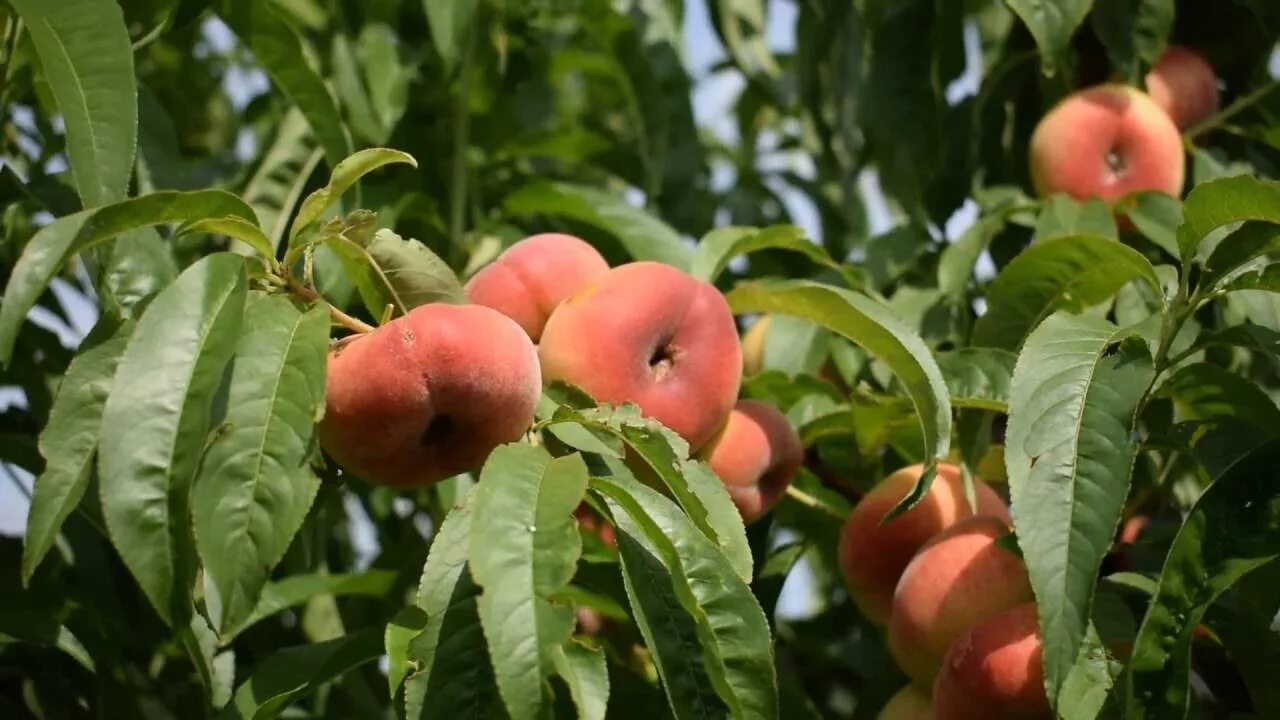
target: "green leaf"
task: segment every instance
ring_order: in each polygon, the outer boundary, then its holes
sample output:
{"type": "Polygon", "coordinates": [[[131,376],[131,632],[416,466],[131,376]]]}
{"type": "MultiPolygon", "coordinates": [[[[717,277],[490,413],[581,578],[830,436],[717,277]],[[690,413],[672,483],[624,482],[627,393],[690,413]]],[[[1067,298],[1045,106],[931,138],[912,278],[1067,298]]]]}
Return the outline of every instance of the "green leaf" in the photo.
{"type": "Polygon", "coordinates": [[[328,184],[307,196],[299,208],[289,232],[291,246],[299,232],[317,221],[326,210],[340,199],[342,195],[364,176],[382,167],[392,164],[405,163],[417,168],[417,161],[411,156],[400,151],[383,148],[370,148],[358,152],[337,163],[333,170],[328,184]]]}
{"type": "Polygon", "coordinates": [[[256,222],[252,209],[238,198],[219,189],[189,192],[163,191],[100,208],[87,210],[60,218],[39,230],[27,244],[11,273],[0,310],[0,362],[7,366],[11,357],[14,340],[27,314],[58,270],[75,254],[129,230],[163,223],[182,222],[194,219],[234,215],[256,222]]]}
{"type": "Polygon", "coordinates": [[[1109,299],[1126,283],[1141,278],[1160,293],[1161,285],[1154,269],[1145,257],[1128,246],[1109,238],[1079,235],[1060,237],[1034,244],[1023,251],[1008,264],[987,289],[987,311],[975,324],[972,341],[975,346],[992,347],[1016,350],[1042,320],[1058,310],[1076,312],[1109,299]]]}
{"type": "Polygon", "coordinates": [[[88,484],[102,426],[103,407],[111,390],[118,363],[135,326],[132,321],[119,322],[104,316],[85,340],[60,383],[47,423],[39,438],[40,453],[46,460],[45,469],[34,482],[22,563],[23,584],[29,583],[36,569],[53,545],[64,522],[78,505],[88,484]]]}
{"type": "Polygon", "coordinates": [[[382,627],[372,627],[320,643],[291,647],[278,651],[259,664],[250,677],[238,687],[232,700],[217,717],[221,720],[265,720],[276,717],[292,703],[311,694],[348,671],[375,660],[383,654],[382,627]]]}
{"type": "Polygon", "coordinates": [[[157,296],[140,319],[120,361],[111,392],[103,411],[98,463],[103,516],[114,546],[163,620],[176,628],[186,624],[191,610],[191,587],[197,569],[190,524],[190,493],[212,422],[212,407],[224,371],[234,351],[247,294],[243,258],[225,253],[208,256],[187,269],[175,282],[157,296]]]}
{"type": "Polygon", "coordinates": [[[480,589],[474,581],[467,564],[470,547],[472,517],[476,491],[474,487],[460,505],[447,515],[432,543],[418,590],[417,605],[427,613],[427,627],[410,642],[409,658],[418,668],[407,680],[405,694],[406,716],[411,720],[476,716],[478,710],[496,701],[497,692],[477,606],[480,589]]]}
{"type": "Polygon", "coordinates": [[[391,697],[395,697],[403,682],[410,671],[410,646],[413,641],[426,627],[428,616],[423,610],[415,606],[401,608],[388,622],[385,633],[385,645],[388,658],[388,683],[391,697]]]}
{"type": "Polygon", "coordinates": [[[945,352],[937,354],[937,362],[949,390],[952,407],[971,408],[1007,413],[1010,388],[1017,356],[1012,352],[995,348],[964,348],[959,350],[945,352]]]}
{"type": "Polygon", "coordinates": [[[1175,0],[1111,0],[1095,4],[1091,17],[1092,26],[1105,47],[1114,67],[1121,71],[1128,82],[1136,85],[1141,78],[1141,70],[1153,64],[1164,50],[1173,26],[1175,11],[1175,0]]]}
{"type": "Polygon", "coordinates": [[[256,223],[248,221],[238,216],[227,216],[219,218],[206,218],[187,223],[180,228],[179,234],[194,233],[205,233],[222,235],[244,243],[257,253],[260,258],[269,264],[274,264],[275,250],[271,239],[266,236],[256,223]]]}
{"type": "Polygon", "coordinates": [[[932,464],[948,455],[951,435],[951,408],[946,384],[932,354],[924,342],[885,306],[865,296],[846,290],[807,281],[768,283],[755,282],[740,284],[726,297],[734,313],[771,312],[799,316],[821,325],[859,345],[889,367],[902,385],[916,411],[923,439],[927,470],[916,487],[891,513],[895,515],[908,509],[926,493],[933,477],[932,464]]]}
{"type": "Polygon", "coordinates": [[[316,420],[323,412],[329,329],[328,312],[321,304],[302,314],[282,295],[255,299],[246,309],[230,377],[225,417],[208,447],[193,489],[194,538],[205,570],[217,591],[219,607],[210,611],[219,634],[239,625],[253,613],[262,589],[298,531],[318,491],[319,482],[308,463],[316,451],[316,420]]]}
{"type": "Polygon", "coordinates": [[[690,272],[697,279],[713,284],[734,257],[768,249],[780,249],[802,254],[818,265],[831,268],[843,273],[847,269],[831,258],[823,248],[809,240],[801,228],[788,225],[780,225],[762,229],[747,227],[727,227],[715,229],[702,238],[694,252],[690,272]]]}
{"type": "Polygon", "coordinates": [[[1166,558],[1155,595],[1141,624],[1130,662],[1125,717],[1135,720],[1185,717],[1188,709],[1191,654],[1191,642],[1195,629],[1214,600],[1243,577],[1280,556],[1280,487],[1275,482],[1275,469],[1280,460],[1280,444],[1273,442],[1238,460],[1201,495],[1176,536],[1166,558]]]}
{"type": "Polygon", "coordinates": [[[1117,239],[1118,235],[1116,223],[1110,207],[1100,199],[1094,198],[1081,202],[1059,192],[1044,201],[1041,212],[1037,219],[1034,240],[1040,242],[1059,237],[1079,235],[1083,235],[1117,239]]]}
{"type": "Polygon", "coordinates": [[[530,216],[542,214],[563,216],[598,228],[615,236],[633,259],[659,261],[684,270],[690,268],[692,251],[678,233],[664,222],[647,212],[631,205],[618,195],[587,186],[568,183],[538,180],[524,186],[505,198],[503,205],[507,212],[516,215],[530,216]]]}
{"type": "Polygon", "coordinates": [[[390,230],[377,230],[366,248],[346,236],[330,237],[327,241],[341,259],[371,315],[378,318],[389,303],[398,314],[404,314],[415,307],[432,302],[465,303],[466,299],[461,283],[447,263],[417,240],[406,240],[390,230]]]}
{"type": "Polygon", "coordinates": [[[569,641],[555,653],[554,660],[557,674],[563,679],[568,687],[580,720],[604,720],[609,697],[609,681],[604,650],[593,650],[573,641],[569,641]]]}
{"type": "Polygon", "coordinates": [[[218,5],[218,13],[252,52],[257,62],[276,85],[301,112],[316,135],[330,165],[336,168],[352,151],[352,143],[337,106],[321,77],[307,62],[308,51],[299,35],[281,16],[274,2],[236,2],[232,0],[222,0],[218,5]]]}
{"type": "Polygon", "coordinates": [[[1249,221],[1223,239],[1206,260],[1203,274],[1200,280],[1200,287],[1214,288],[1239,269],[1251,263],[1256,259],[1280,250],[1280,225],[1264,222],[1249,221]]]}
{"type": "Polygon", "coordinates": [[[1183,204],[1183,223],[1178,227],[1177,240],[1184,264],[1192,258],[1201,242],[1216,229],[1233,223],[1251,220],[1280,225],[1280,182],[1258,178],[1250,175],[1236,175],[1200,183],[1189,192],[1183,204]]]}
{"type": "Polygon", "coordinates": [[[223,644],[227,644],[237,635],[255,624],[288,608],[301,605],[320,595],[369,597],[376,598],[385,596],[390,590],[395,579],[395,573],[385,570],[368,570],[360,573],[346,574],[315,573],[289,576],[275,582],[268,582],[262,589],[252,613],[237,626],[221,634],[223,644]]]}
{"type": "Polygon", "coordinates": [[[1071,39],[1077,28],[1085,19],[1093,5],[1093,0],[1006,0],[1006,4],[1028,27],[1039,49],[1042,69],[1045,74],[1051,76],[1056,74],[1059,64],[1065,61],[1071,39]]]}
{"type": "Polygon", "coordinates": [[[572,577],[582,547],[573,513],[585,496],[588,472],[579,454],[553,459],[544,449],[523,444],[512,444],[497,448],[483,466],[474,501],[469,559],[472,574],[483,591],[478,602],[480,620],[489,649],[498,688],[512,720],[535,719],[546,702],[544,681],[551,676],[557,649],[568,639],[574,624],[573,607],[554,598],[572,577]]]}
{"type": "Polygon", "coordinates": [[[457,66],[474,22],[481,0],[423,0],[423,7],[425,11],[433,44],[440,56],[447,74],[452,73],[457,66]]]}
{"type": "Polygon", "coordinates": [[[96,207],[124,199],[132,173],[137,141],[137,92],[130,39],[121,6],[113,0],[12,0],[12,4],[25,24],[66,127],[67,151],[72,178],[85,207],[96,207]]]}
{"type": "Polygon", "coordinates": [[[769,48],[765,38],[766,24],[765,0],[717,0],[714,6],[717,27],[734,62],[747,77],[777,77],[781,71],[769,48]]]}
{"type": "MultiPolygon", "coordinates": [[[[713,689],[736,718],[777,718],[778,693],[768,621],[747,584],[738,577],[724,556],[688,520],[677,506],[658,492],[622,474],[606,478],[592,478],[592,489],[604,496],[616,526],[627,587],[633,610],[645,602],[639,597],[653,591],[661,596],[671,587],[682,610],[694,620],[702,664],[713,689]]],[[[687,693],[699,687],[695,676],[674,676],[658,664],[673,709],[678,717],[699,716],[708,709],[705,701],[687,693]],[[684,705],[686,700],[698,701],[698,705],[684,705]],[[679,695],[672,687],[687,689],[679,695]]],[[[654,628],[644,633],[648,647],[655,648],[654,628]]],[[[677,646],[672,651],[689,652],[677,646]]],[[[687,637],[683,645],[696,640],[687,637]]]]}
{"type": "Polygon", "coordinates": [[[324,156],[323,151],[317,147],[306,120],[296,108],[290,108],[277,124],[276,131],[256,168],[244,187],[242,195],[257,215],[274,251],[283,241],[294,208],[300,200],[309,179],[324,156]]]}
{"type": "Polygon", "coordinates": [[[1121,200],[1116,207],[1125,214],[1133,225],[1139,232],[1172,256],[1176,258],[1181,256],[1177,241],[1177,228],[1183,221],[1182,204],[1178,199],[1162,192],[1146,191],[1132,194],[1121,200]]]}
{"type": "Polygon", "coordinates": [[[1010,390],[1010,408],[1005,455],[1018,542],[1026,560],[1041,619],[1046,683],[1050,698],[1056,698],[1078,654],[1089,619],[1096,575],[1109,549],[1128,493],[1136,446],[1132,435],[1137,409],[1155,374],[1145,342],[1101,319],[1058,313],[1047,319],[1032,333],[1018,358],[1010,390]]]}

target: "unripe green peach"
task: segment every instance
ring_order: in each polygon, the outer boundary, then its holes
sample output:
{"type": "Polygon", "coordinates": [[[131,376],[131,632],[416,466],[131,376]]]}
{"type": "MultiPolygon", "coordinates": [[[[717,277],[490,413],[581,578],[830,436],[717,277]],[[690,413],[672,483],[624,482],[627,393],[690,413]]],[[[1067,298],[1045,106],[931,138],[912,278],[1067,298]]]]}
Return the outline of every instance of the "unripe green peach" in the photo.
{"type": "Polygon", "coordinates": [[[325,417],[318,428],[321,445],[343,468],[375,484],[404,488],[427,484],[480,466],[496,446],[520,439],[531,424],[541,390],[541,376],[536,351],[527,334],[514,321],[489,308],[472,305],[427,304],[370,332],[342,342],[329,353],[325,417]]]}
{"type": "Polygon", "coordinates": [[[794,478],[803,460],[803,449],[798,435],[784,414],[771,405],[753,400],[742,400],[737,403],[724,427],[699,452],[724,484],[746,523],[752,523],[769,512],[777,503],[794,478]]]}
{"type": "Polygon", "coordinates": [[[956,639],[947,652],[933,687],[935,710],[937,720],[1051,720],[1055,717],[1048,704],[1044,684],[1042,652],[1036,604],[1029,602],[979,621],[956,639]]]}
{"type": "Polygon", "coordinates": [[[1003,520],[987,517],[973,517],[958,522],[926,543],[907,566],[895,590],[888,632],[888,643],[892,655],[907,675],[925,687],[931,684],[951,643],[975,623],[1033,598],[1027,572],[1020,558],[997,543],[1010,532],[1003,520]]]}
{"type": "Polygon", "coordinates": [[[495,309],[519,323],[536,344],[552,311],[565,299],[608,271],[607,263],[596,249],[578,237],[564,234],[548,233],[530,236],[514,244],[493,262],[480,270],[467,283],[466,292],[471,302],[495,309]]]}
{"type": "MultiPolygon", "coordinates": [[[[918,480],[923,470],[922,464],[904,467],[889,475],[862,498],[844,524],[839,545],[839,565],[852,597],[864,616],[875,624],[884,625],[889,619],[894,590],[903,571],[916,553],[930,538],[960,520],[975,514],[965,499],[961,470],[955,465],[939,464],[936,476],[928,492],[913,508],[892,520],[881,525],[883,516],[905,497],[918,480]]],[[[1005,523],[1010,523],[1009,511],[1002,499],[987,485],[975,479],[977,514],[998,518],[1005,523]]]]}
{"type": "Polygon", "coordinates": [[[725,423],[736,399],[742,374],[742,358],[733,317],[722,295],[712,286],[670,266],[654,262],[634,262],[613,269],[559,305],[548,320],[541,337],[539,352],[545,381],[561,380],[577,385],[604,403],[635,402],[648,417],[658,420],[688,441],[693,451],[702,446],[725,423]]]}
{"type": "Polygon", "coordinates": [[[1176,197],[1180,194],[1184,179],[1185,159],[1180,133],[1170,117],[1142,91],[1125,85],[1109,84],[1096,86],[1079,91],[1062,100],[1042,118],[1031,138],[1029,155],[1033,183],[1038,194],[1045,196],[1061,192],[1080,200],[1096,197],[1109,202],[1136,191],[1160,191],[1176,197]]]}

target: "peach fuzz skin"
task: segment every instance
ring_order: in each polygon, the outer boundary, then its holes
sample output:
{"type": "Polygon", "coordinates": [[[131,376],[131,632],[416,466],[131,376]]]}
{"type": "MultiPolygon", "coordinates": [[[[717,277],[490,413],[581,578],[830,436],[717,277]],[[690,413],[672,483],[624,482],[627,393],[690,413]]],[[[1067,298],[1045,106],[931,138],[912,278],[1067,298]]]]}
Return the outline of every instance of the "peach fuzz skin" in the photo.
{"type": "Polygon", "coordinates": [[[1161,56],[1153,66],[1145,78],[1146,89],[1153,102],[1165,111],[1179,129],[1186,130],[1206,120],[1217,112],[1219,107],[1219,94],[1217,78],[1212,67],[1198,52],[1182,46],[1171,46],[1161,56]]]}
{"type": "Polygon", "coordinates": [[[703,449],[700,453],[724,484],[746,523],[754,522],[769,512],[777,503],[794,478],[803,460],[803,450],[798,435],[785,416],[773,406],[753,400],[742,400],[737,403],[724,427],[703,449]]]}
{"type": "Polygon", "coordinates": [[[898,691],[885,705],[877,716],[877,720],[935,720],[932,701],[930,696],[915,685],[907,685],[898,691]]]}
{"type": "Polygon", "coordinates": [[[322,446],[343,468],[375,484],[396,487],[425,485],[480,466],[496,446],[520,439],[531,425],[541,390],[541,376],[536,351],[528,336],[516,323],[493,309],[471,305],[427,304],[370,332],[339,344],[329,353],[326,412],[318,431],[322,446]]]}
{"type": "Polygon", "coordinates": [[[1180,195],[1184,179],[1185,159],[1180,133],[1169,116],[1145,94],[1132,87],[1112,84],[1097,86],[1076,92],[1063,100],[1044,116],[1032,135],[1029,154],[1032,180],[1038,194],[1044,197],[1061,191],[1079,200],[1096,197],[1109,202],[1136,191],[1159,191],[1176,197],[1180,195]]]}
{"type": "Polygon", "coordinates": [[[959,522],[930,540],[909,563],[896,588],[888,633],[888,645],[894,658],[907,675],[924,687],[931,685],[950,644],[975,623],[1032,599],[1032,591],[1026,569],[1015,554],[997,545],[997,540],[1009,532],[1004,521],[987,517],[973,517],[959,522]]]}
{"type": "Polygon", "coordinates": [[[1051,720],[1054,716],[1048,704],[1044,686],[1042,653],[1036,604],[1026,603],[981,621],[956,640],[948,651],[933,689],[936,720],[1051,720]]]}
{"type": "Polygon", "coordinates": [[[494,261],[477,272],[468,282],[465,289],[471,302],[495,309],[514,320],[524,329],[535,343],[539,340],[547,320],[559,303],[609,271],[607,263],[595,248],[576,236],[549,233],[530,236],[514,244],[494,261]]]}
{"type": "Polygon", "coordinates": [[[561,304],[552,314],[542,334],[538,350],[545,381],[563,380],[582,388],[600,402],[635,402],[644,414],[659,421],[687,440],[694,451],[702,446],[724,425],[737,397],[742,371],[742,359],[734,318],[722,295],[712,286],[670,266],[654,262],[636,262],[617,267],[561,304]]]}
{"type": "MultiPolygon", "coordinates": [[[[965,499],[961,471],[956,465],[939,464],[937,474],[928,492],[913,508],[888,523],[880,524],[883,516],[908,493],[921,475],[923,466],[915,465],[900,469],[889,475],[861,499],[846,521],[841,533],[839,549],[839,565],[852,597],[864,616],[877,625],[888,623],[895,588],[902,573],[914,555],[930,538],[956,522],[974,514],[965,499]]],[[[996,517],[1006,524],[1011,522],[1007,506],[991,488],[981,481],[974,481],[978,515],[996,517]]]]}

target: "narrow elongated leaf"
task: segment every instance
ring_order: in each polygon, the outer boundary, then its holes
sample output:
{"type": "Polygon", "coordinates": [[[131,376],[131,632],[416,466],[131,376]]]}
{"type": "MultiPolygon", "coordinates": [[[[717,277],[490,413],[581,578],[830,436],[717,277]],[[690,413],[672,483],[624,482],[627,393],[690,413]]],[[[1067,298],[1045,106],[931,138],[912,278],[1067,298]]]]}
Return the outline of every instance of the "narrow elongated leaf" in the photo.
{"type": "Polygon", "coordinates": [[[318,148],[306,120],[295,107],[286,112],[277,125],[276,132],[256,169],[247,182],[242,193],[245,200],[254,210],[273,249],[278,248],[283,240],[294,208],[300,200],[308,180],[324,156],[322,149],[318,148]]]}
{"type": "Polygon", "coordinates": [[[270,238],[266,236],[257,224],[236,216],[228,216],[219,218],[207,218],[188,223],[180,229],[180,233],[206,233],[223,235],[243,243],[256,252],[261,259],[269,263],[275,259],[275,249],[270,238]]]}
{"type": "Polygon", "coordinates": [[[344,159],[334,167],[328,184],[307,196],[300,206],[289,232],[291,242],[299,232],[319,219],[326,209],[338,201],[342,195],[364,176],[382,167],[393,164],[402,163],[417,167],[417,162],[412,156],[400,151],[383,148],[370,148],[358,152],[344,159]]]}
{"type": "Polygon", "coordinates": [[[88,484],[102,426],[103,407],[111,390],[117,366],[134,328],[133,321],[118,322],[104,316],[86,339],[64,375],[50,413],[49,420],[39,439],[40,452],[46,461],[45,469],[34,483],[22,563],[23,584],[29,583],[36,568],[51,548],[64,522],[79,503],[88,484]]]}
{"type": "Polygon", "coordinates": [[[1175,14],[1175,0],[1113,0],[1096,4],[1091,17],[1093,27],[1105,47],[1113,65],[1123,73],[1129,82],[1139,81],[1140,68],[1154,64],[1165,47],[1172,28],[1175,14]]]}
{"type": "Polygon", "coordinates": [[[284,296],[270,296],[250,302],[245,314],[229,385],[226,415],[214,441],[209,445],[193,490],[194,528],[197,549],[220,600],[220,612],[212,616],[219,634],[236,626],[251,615],[272,569],[278,563],[304,520],[320,484],[308,463],[316,451],[315,425],[323,410],[329,328],[328,313],[321,305],[301,314],[284,296]]]}
{"type": "Polygon", "coordinates": [[[380,316],[387,304],[392,305],[397,314],[403,314],[420,305],[435,302],[462,303],[467,301],[461,283],[448,264],[416,239],[405,240],[390,230],[377,230],[366,248],[344,238],[333,239],[330,243],[341,259],[371,314],[380,316]]]}
{"type": "Polygon", "coordinates": [[[801,254],[820,266],[829,267],[843,272],[842,266],[833,260],[821,246],[809,241],[802,229],[794,226],[782,225],[762,229],[743,227],[716,228],[701,239],[693,255],[690,272],[694,277],[707,282],[714,282],[734,257],[768,249],[781,249],[801,254]]]}
{"type": "Polygon", "coordinates": [[[226,366],[233,353],[246,299],[246,280],[242,258],[228,253],[208,256],[190,267],[147,308],[127,345],[103,412],[98,465],[103,514],[112,542],[162,619],[174,626],[186,624],[191,608],[191,589],[196,567],[189,517],[191,488],[211,425],[212,404],[226,366]]]}
{"type": "Polygon", "coordinates": [[[1097,572],[1113,538],[1128,491],[1137,444],[1131,436],[1139,403],[1154,377],[1154,368],[1145,343],[1101,319],[1059,313],[1050,317],[1032,333],[1017,361],[1010,391],[1010,411],[1005,453],[1016,532],[1039,606],[1044,650],[1045,679],[1050,699],[1056,697],[1076,659],[1088,623],[1097,572]]]}
{"type": "Polygon", "coordinates": [[[427,621],[427,613],[414,605],[402,609],[388,622],[385,633],[385,645],[388,658],[388,684],[391,697],[394,698],[411,669],[409,652],[411,643],[425,628],[427,621]]]}
{"type": "Polygon", "coordinates": [[[1125,213],[1133,225],[1139,232],[1172,256],[1180,257],[1177,239],[1177,228],[1182,222],[1182,204],[1179,199],[1161,192],[1145,191],[1132,194],[1121,200],[1117,207],[1125,213]]]}
{"type": "Polygon", "coordinates": [[[571,697],[581,720],[604,720],[609,698],[609,688],[608,675],[604,652],[600,650],[592,650],[576,642],[570,641],[555,656],[555,665],[557,673],[565,682],[570,691],[571,697]]]}
{"type": "Polygon", "coordinates": [[[1080,202],[1067,195],[1058,193],[1045,200],[1037,220],[1034,238],[1037,243],[1057,237],[1083,235],[1117,239],[1118,235],[1117,228],[1111,208],[1100,199],[1094,198],[1080,202]]]}
{"type": "Polygon", "coordinates": [[[634,260],[657,260],[684,270],[690,267],[692,252],[678,233],[664,222],[645,211],[629,204],[620,196],[590,187],[562,182],[535,181],[507,196],[503,203],[507,212],[517,215],[551,215],[562,216],[591,225],[614,235],[634,260]]]}
{"type": "Polygon", "coordinates": [[[407,680],[405,693],[406,715],[409,720],[430,720],[434,718],[473,717],[495,699],[497,692],[477,606],[480,589],[473,580],[467,562],[471,539],[471,528],[476,489],[473,488],[458,506],[445,519],[432,544],[423,572],[417,596],[417,605],[428,614],[425,629],[410,642],[409,657],[417,669],[407,680]]]}
{"type": "MultiPolygon", "coordinates": [[[[1235,175],[1201,183],[1191,190],[1183,204],[1183,223],[1178,227],[1177,240],[1185,263],[1193,256],[1201,241],[1216,229],[1233,223],[1251,220],[1280,225],[1280,182],[1247,175],[1235,175]]],[[[1224,252],[1233,252],[1224,248],[1224,252]]]]}
{"type": "Polygon", "coordinates": [[[1161,285],[1153,267],[1140,253],[1110,238],[1077,235],[1059,237],[1033,244],[1010,262],[986,290],[987,312],[974,324],[973,345],[1016,350],[1041,321],[1057,310],[1078,311],[1111,298],[1125,283],[1135,279],[1143,279],[1159,292],[1161,285]]]}
{"type": "Polygon", "coordinates": [[[1259,257],[1280,250],[1280,224],[1251,221],[1244,223],[1241,227],[1224,238],[1206,260],[1204,271],[1200,281],[1201,286],[1211,288],[1218,284],[1226,277],[1259,257]]]}
{"type": "Polygon", "coordinates": [[[233,0],[223,0],[219,4],[219,14],[253,53],[255,58],[278,88],[298,107],[318,139],[330,165],[335,167],[352,152],[352,144],[349,134],[341,119],[340,111],[321,78],[307,63],[302,39],[281,16],[273,2],[237,2],[233,0]]]}
{"type": "Polygon", "coordinates": [[[75,254],[129,230],[163,223],[182,222],[194,219],[234,215],[256,222],[252,209],[235,196],[219,190],[188,192],[159,192],[96,209],[87,210],[57,219],[37,232],[28,243],[11,273],[0,310],[0,362],[7,366],[11,357],[14,340],[26,316],[57,271],[75,254]]]}
{"type": "Polygon", "coordinates": [[[259,664],[251,676],[237,688],[232,700],[217,717],[221,720],[265,720],[276,717],[292,703],[309,695],[348,671],[377,659],[383,653],[383,639],[380,627],[373,627],[320,643],[286,648],[277,652],[259,664]]]}
{"type": "Polygon", "coordinates": [[[1006,0],[1006,4],[1019,16],[1029,29],[1039,49],[1042,69],[1048,75],[1055,75],[1059,63],[1066,59],[1066,51],[1077,28],[1085,19],[1093,5],[1093,0],[1006,0]]]}
{"type": "Polygon", "coordinates": [[[85,207],[96,207],[120,200],[126,195],[137,144],[137,91],[130,38],[120,5],[113,0],[12,0],[12,4],[24,22],[39,57],[44,74],[65,123],[68,156],[72,178],[85,207]]]}
{"type": "Polygon", "coordinates": [[[1275,481],[1275,469],[1280,461],[1280,444],[1272,442],[1237,461],[1203,493],[1181,527],[1167,555],[1155,595],[1140,628],[1129,666],[1126,718],[1141,720],[1184,718],[1188,710],[1192,637],[1206,611],[1216,598],[1250,572],[1280,558],[1280,488],[1275,481]]]}
{"type": "Polygon", "coordinates": [[[781,73],[765,39],[766,15],[764,0],[718,0],[715,4],[717,26],[728,50],[738,67],[749,77],[775,77],[781,73]]]}
{"type": "Polygon", "coordinates": [[[571,580],[582,546],[573,512],[582,501],[587,487],[587,469],[579,454],[553,460],[544,449],[516,443],[498,448],[484,465],[475,495],[469,561],[474,580],[483,590],[477,605],[499,690],[512,720],[535,720],[547,699],[544,694],[545,682],[553,672],[555,653],[573,631],[573,606],[556,601],[554,597],[571,580]]]}
{"type": "MultiPolygon", "coordinates": [[[[693,619],[701,649],[702,663],[712,686],[735,718],[777,718],[778,693],[768,621],[747,585],[734,572],[724,556],[692,525],[674,503],[630,477],[617,475],[607,478],[593,478],[591,487],[606,498],[618,532],[624,570],[631,573],[630,566],[645,568],[645,574],[659,573],[654,582],[664,594],[663,582],[673,589],[683,611],[693,619]]],[[[633,578],[627,583],[634,607],[639,603],[635,595],[650,592],[633,578]]],[[[664,684],[689,682],[687,678],[664,677],[664,684]]],[[[674,710],[679,710],[682,699],[669,695],[674,710]]],[[[705,704],[690,708],[695,712],[705,704]]]]}
{"type": "Polygon", "coordinates": [[[910,508],[927,491],[933,476],[932,469],[936,461],[946,457],[949,451],[951,430],[951,408],[947,386],[932,354],[923,341],[885,306],[865,296],[849,291],[808,281],[793,281],[780,283],[743,283],[729,293],[727,299],[736,313],[771,312],[799,316],[821,325],[859,345],[887,365],[900,382],[916,411],[923,439],[927,470],[916,487],[891,513],[896,514],[910,508]]]}
{"type": "Polygon", "coordinates": [[[252,613],[240,625],[222,634],[223,644],[227,644],[236,635],[260,621],[291,607],[299,606],[319,595],[375,597],[385,596],[391,588],[396,574],[386,570],[368,570],[360,573],[350,574],[336,574],[320,573],[290,576],[275,582],[267,583],[262,589],[252,613]]]}
{"type": "Polygon", "coordinates": [[[1017,356],[1011,352],[994,348],[965,348],[938,354],[937,361],[950,393],[951,403],[954,407],[966,407],[1007,413],[1010,387],[1017,356]]]}
{"type": "Polygon", "coordinates": [[[481,0],[422,0],[433,44],[441,58],[447,73],[452,71],[457,65],[474,21],[481,0]]]}

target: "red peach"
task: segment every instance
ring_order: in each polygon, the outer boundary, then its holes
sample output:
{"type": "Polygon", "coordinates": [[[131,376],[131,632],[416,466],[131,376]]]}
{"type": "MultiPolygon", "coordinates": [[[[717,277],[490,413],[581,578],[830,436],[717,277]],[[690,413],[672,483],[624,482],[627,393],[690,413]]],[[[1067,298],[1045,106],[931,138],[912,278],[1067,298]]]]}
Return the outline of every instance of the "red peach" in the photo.
{"type": "Polygon", "coordinates": [[[877,720],[935,720],[935,716],[931,697],[915,685],[907,685],[899,690],[886,704],[877,716],[877,720]]]}
{"type": "Polygon", "coordinates": [[[1054,716],[1049,706],[1044,685],[1042,652],[1036,604],[1026,603],[980,621],[955,640],[947,652],[933,688],[936,717],[941,720],[1051,720],[1054,716]]]}
{"type": "Polygon", "coordinates": [[[699,452],[724,484],[746,523],[752,523],[769,512],[774,507],[794,478],[803,460],[803,449],[798,435],[784,414],[771,405],[751,400],[742,400],[737,403],[724,427],[699,452]]]}
{"type": "Polygon", "coordinates": [[[559,303],[609,271],[607,263],[596,249],[581,239],[570,235],[550,233],[530,236],[514,244],[493,262],[480,270],[467,283],[466,292],[471,302],[495,309],[519,323],[534,342],[538,342],[548,318],[559,303]]]}
{"type": "Polygon", "coordinates": [[[1185,159],[1180,133],[1168,115],[1145,94],[1135,88],[1110,83],[1082,90],[1064,99],[1044,116],[1033,133],[1029,151],[1032,179],[1036,190],[1042,197],[1061,191],[1081,200],[1093,197],[1111,201],[1136,191],[1151,190],[1179,196],[1184,181],[1185,159]]]}
{"type": "MultiPolygon", "coordinates": [[[[897,470],[882,481],[859,502],[844,524],[839,545],[839,565],[853,599],[865,617],[875,624],[884,625],[889,619],[894,590],[903,571],[917,551],[932,537],[959,520],[974,515],[965,498],[962,475],[959,466],[939,463],[937,474],[928,492],[913,508],[889,522],[881,524],[883,516],[913,489],[923,470],[923,465],[914,465],[897,470]]],[[[997,518],[1006,523],[1011,521],[1004,501],[985,483],[975,479],[977,514],[997,518]]]]}
{"type": "Polygon", "coordinates": [[[733,317],[722,295],[712,286],[670,266],[654,262],[635,262],[613,269],[565,301],[552,314],[543,331],[539,351],[545,381],[561,380],[577,385],[601,402],[620,403],[628,400],[637,404],[644,414],[659,421],[687,440],[693,451],[702,446],[725,423],[736,399],[742,372],[742,358],[733,317]]]}
{"type": "Polygon", "coordinates": [[[1183,46],[1170,46],[1152,67],[1145,79],[1146,89],[1154,103],[1165,111],[1179,129],[1188,129],[1206,120],[1217,112],[1219,105],[1219,94],[1217,78],[1211,65],[1198,52],[1183,46]]]}
{"type": "Polygon", "coordinates": [[[973,517],[958,522],[929,541],[908,564],[895,591],[888,633],[888,644],[892,655],[907,675],[925,686],[932,682],[951,643],[975,623],[1033,598],[1027,572],[1019,557],[996,543],[1010,531],[1002,520],[988,517],[973,517]]]}
{"type": "Polygon", "coordinates": [[[527,334],[513,321],[488,307],[428,303],[374,330],[338,345],[329,353],[326,412],[318,430],[322,446],[345,469],[375,484],[404,488],[427,484],[480,466],[496,446],[520,439],[531,424],[541,390],[541,376],[536,351],[527,334]]]}

